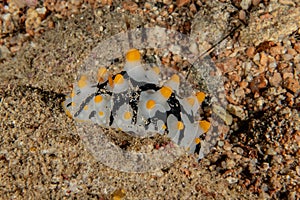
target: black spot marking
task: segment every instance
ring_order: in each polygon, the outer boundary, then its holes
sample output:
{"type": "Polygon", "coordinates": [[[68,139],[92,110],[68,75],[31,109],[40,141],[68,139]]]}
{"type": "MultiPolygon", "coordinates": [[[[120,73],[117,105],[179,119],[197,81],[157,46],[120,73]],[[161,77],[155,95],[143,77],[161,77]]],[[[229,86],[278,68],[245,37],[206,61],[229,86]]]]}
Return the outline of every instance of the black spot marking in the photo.
{"type": "Polygon", "coordinates": [[[95,95],[95,93],[92,94],[85,99],[81,104],[78,111],[74,114],[74,117],[77,117],[82,111],[87,104],[92,100],[95,95]]]}
{"type": "Polygon", "coordinates": [[[176,99],[175,93],[172,93],[170,97],[167,101],[167,102],[169,105],[171,109],[168,112],[167,110],[167,115],[168,117],[171,113],[172,114],[176,117],[178,121],[181,121],[181,114],[180,116],[181,111],[181,107],[179,102],[178,99],[176,99]]]}
{"type": "Polygon", "coordinates": [[[89,116],[89,119],[93,118],[94,116],[95,118],[96,112],[97,111],[92,111],[89,116]]]}
{"type": "Polygon", "coordinates": [[[67,104],[66,107],[70,107],[72,103],[73,102],[71,102],[67,104]]]}

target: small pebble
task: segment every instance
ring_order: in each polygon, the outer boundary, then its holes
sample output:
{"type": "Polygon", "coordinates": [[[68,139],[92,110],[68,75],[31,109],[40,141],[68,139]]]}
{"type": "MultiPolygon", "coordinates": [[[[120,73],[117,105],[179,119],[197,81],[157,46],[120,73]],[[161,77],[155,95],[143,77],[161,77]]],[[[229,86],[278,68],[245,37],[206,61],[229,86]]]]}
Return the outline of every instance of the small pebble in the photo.
{"type": "Polygon", "coordinates": [[[191,4],[190,7],[190,11],[195,14],[197,12],[197,8],[196,8],[195,4],[191,4]]]}
{"type": "Polygon", "coordinates": [[[163,3],[167,5],[168,5],[172,4],[172,0],[163,0],[163,3]]]}
{"type": "Polygon", "coordinates": [[[21,47],[18,45],[10,47],[10,51],[13,53],[15,53],[20,50],[21,47]]]}
{"type": "Polygon", "coordinates": [[[233,81],[240,82],[241,80],[241,76],[240,76],[236,73],[228,73],[229,75],[229,79],[233,81]]]}
{"type": "Polygon", "coordinates": [[[253,60],[255,63],[259,63],[258,62],[260,59],[260,54],[258,53],[256,53],[253,58],[253,60]]]}
{"type": "Polygon", "coordinates": [[[236,165],[235,161],[234,161],[231,159],[227,159],[226,162],[226,168],[228,169],[230,169],[234,168],[235,164],[236,165]]]}
{"type": "Polygon", "coordinates": [[[226,125],[231,125],[232,123],[233,118],[232,117],[224,108],[215,104],[213,106],[213,112],[218,116],[224,121],[226,125]]]}
{"type": "Polygon", "coordinates": [[[266,152],[267,155],[272,155],[273,156],[277,155],[277,152],[273,149],[275,148],[270,148],[272,147],[268,148],[268,150],[266,152]]]}
{"type": "Polygon", "coordinates": [[[240,119],[244,119],[245,118],[245,114],[243,109],[241,107],[230,104],[229,103],[228,108],[229,112],[234,115],[240,118],[240,119]]]}
{"type": "Polygon", "coordinates": [[[262,169],[265,171],[267,171],[269,168],[269,163],[264,162],[262,165],[262,169]]]}
{"type": "Polygon", "coordinates": [[[55,27],[55,23],[51,20],[49,20],[48,23],[48,27],[50,28],[54,28],[55,27]]]}
{"type": "MultiPolygon", "coordinates": [[[[294,63],[296,64],[300,63],[300,54],[297,54],[294,58],[294,63]]],[[[298,74],[299,74],[299,73],[298,72],[298,74]]]]}
{"type": "Polygon", "coordinates": [[[242,0],[240,4],[240,6],[241,6],[243,10],[248,10],[248,9],[250,6],[252,2],[250,1],[252,0],[242,0]]]}
{"type": "Polygon", "coordinates": [[[300,42],[299,42],[294,45],[294,49],[299,53],[300,53],[300,42]]]}
{"type": "Polygon", "coordinates": [[[248,86],[248,82],[247,82],[243,80],[243,82],[242,80],[239,84],[240,87],[244,89],[245,88],[248,86]]]}
{"type": "Polygon", "coordinates": [[[282,54],[283,53],[284,47],[280,46],[274,46],[276,47],[271,47],[270,50],[270,54],[273,56],[277,56],[275,55],[282,54]]]}
{"type": "Polygon", "coordinates": [[[293,59],[293,55],[289,54],[283,54],[282,57],[284,61],[289,61],[293,59]]]}
{"type": "Polygon", "coordinates": [[[233,184],[238,182],[238,178],[231,177],[227,177],[226,180],[227,180],[229,184],[233,184]]]}
{"type": "Polygon", "coordinates": [[[129,11],[132,12],[136,11],[138,8],[138,6],[135,2],[131,1],[124,1],[122,4],[122,5],[124,9],[129,11]]]}
{"type": "Polygon", "coordinates": [[[38,16],[42,19],[40,20],[44,20],[46,17],[47,11],[48,10],[44,7],[40,8],[37,8],[36,10],[38,14],[38,16]]]}
{"type": "Polygon", "coordinates": [[[223,147],[224,150],[226,151],[230,151],[232,148],[232,146],[229,142],[225,141],[225,143],[223,147]]]}
{"type": "Polygon", "coordinates": [[[260,55],[260,64],[265,67],[266,65],[267,67],[268,62],[268,58],[266,54],[267,53],[261,52],[260,55]]]}
{"type": "Polygon", "coordinates": [[[295,93],[299,93],[300,88],[299,81],[296,80],[291,78],[289,78],[286,80],[286,84],[285,84],[287,89],[288,89],[295,93]]]}
{"type": "Polygon", "coordinates": [[[246,52],[247,56],[251,58],[255,57],[254,56],[255,51],[255,47],[251,46],[253,47],[249,47],[246,52]]]}
{"type": "Polygon", "coordinates": [[[300,166],[296,166],[296,171],[298,176],[300,176],[300,166]]]}
{"type": "Polygon", "coordinates": [[[276,68],[277,67],[277,63],[275,62],[270,62],[268,66],[270,68],[276,68]]]}
{"type": "Polygon", "coordinates": [[[293,56],[294,56],[298,53],[297,52],[295,49],[291,48],[290,47],[287,51],[287,53],[293,56]]]}
{"type": "Polygon", "coordinates": [[[176,4],[179,8],[183,6],[188,4],[189,2],[190,4],[190,0],[176,0],[176,4]]]}
{"type": "Polygon", "coordinates": [[[285,72],[284,74],[283,72],[283,79],[286,80],[289,78],[293,79],[293,73],[289,72],[285,72]]]}
{"type": "Polygon", "coordinates": [[[246,21],[246,12],[244,10],[240,10],[239,13],[239,19],[243,21],[246,21]]]}
{"type": "Polygon", "coordinates": [[[224,145],[224,141],[218,141],[218,145],[219,147],[223,147],[224,145]]]}
{"type": "Polygon", "coordinates": [[[296,5],[294,1],[292,0],[279,0],[279,3],[285,5],[294,6],[295,8],[296,5]]]}
{"type": "Polygon", "coordinates": [[[10,50],[5,46],[3,45],[1,46],[0,47],[0,60],[8,58],[11,54],[10,50]]]}
{"type": "Polygon", "coordinates": [[[241,155],[245,152],[244,151],[241,147],[233,147],[232,150],[237,153],[241,155]]]}
{"type": "Polygon", "coordinates": [[[275,72],[273,76],[269,77],[269,82],[271,86],[273,86],[278,87],[282,81],[282,78],[280,73],[276,72],[275,72]]]}
{"type": "Polygon", "coordinates": [[[258,4],[262,1],[260,0],[252,0],[252,5],[255,6],[260,5],[258,4]]]}
{"type": "Polygon", "coordinates": [[[237,90],[236,88],[235,95],[238,97],[244,97],[245,95],[244,90],[242,88],[238,88],[237,90]]]}
{"type": "Polygon", "coordinates": [[[147,2],[144,4],[144,8],[148,9],[149,11],[152,7],[152,5],[148,2],[147,2]]]}

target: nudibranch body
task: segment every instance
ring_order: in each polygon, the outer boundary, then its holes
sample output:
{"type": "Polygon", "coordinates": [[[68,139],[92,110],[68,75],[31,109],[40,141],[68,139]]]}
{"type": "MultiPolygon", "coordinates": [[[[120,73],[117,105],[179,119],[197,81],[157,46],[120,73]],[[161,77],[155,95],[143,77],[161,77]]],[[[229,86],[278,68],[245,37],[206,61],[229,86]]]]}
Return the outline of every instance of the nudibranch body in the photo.
{"type": "Polygon", "coordinates": [[[104,127],[110,127],[122,130],[126,133],[144,137],[154,133],[165,134],[174,142],[180,146],[194,152],[197,146],[200,142],[199,136],[208,131],[210,127],[210,122],[200,119],[198,110],[205,97],[204,92],[197,92],[188,97],[183,98],[179,96],[180,78],[177,74],[173,75],[161,85],[160,68],[156,66],[145,68],[141,62],[141,55],[137,49],[130,49],[126,55],[126,62],[123,71],[112,76],[105,67],[99,67],[97,75],[98,83],[90,83],[87,76],[83,75],[80,79],[74,86],[72,92],[63,104],[66,112],[69,116],[79,121],[91,121],[104,127]]]}

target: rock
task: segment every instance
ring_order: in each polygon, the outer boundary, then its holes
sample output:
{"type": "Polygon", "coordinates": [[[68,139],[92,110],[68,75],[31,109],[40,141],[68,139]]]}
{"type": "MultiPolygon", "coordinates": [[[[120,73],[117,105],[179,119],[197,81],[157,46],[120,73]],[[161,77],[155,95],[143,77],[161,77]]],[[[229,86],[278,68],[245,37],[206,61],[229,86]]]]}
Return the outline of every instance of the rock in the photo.
{"type": "Polygon", "coordinates": [[[226,162],[226,167],[227,169],[231,169],[235,167],[236,163],[231,159],[227,159],[226,162]]]}
{"type": "Polygon", "coordinates": [[[11,53],[7,47],[3,45],[1,46],[0,47],[0,60],[7,59],[11,54],[11,53]]]}
{"type": "Polygon", "coordinates": [[[264,74],[262,74],[258,76],[253,79],[253,81],[251,81],[250,86],[250,88],[253,94],[257,93],[258,91],[259,93],[259,90],[266,87],[268,82],[267,79],[266,79],[264,74]]]}
{"type": "Polygon", "coordinates": [[[293,73],[289,72],[285,72],[283,75],[283,78],[286,82],[286,79],[290,78],[293,79],[293,73]]]}
{"type": "Polygon", "coordinates": [[[241,107],[230,104],[228,106],[228,111],[232,114],[240,118],[241,119],[245,119],[245,115],[244,111],[241,107]]]}
{"type": "Polygon", "coordinates": [[[288,64],[286,63],[281,62],[279,63],[278,64],[278,70],[281,71],[288,67],[288,64]]]}
{"type": "Polygon", "coordinates": [[[260,1],[261,0],[252,0],[252,5],[255,6],[259,5],[260,1]]]}
{"type": "Polygon", "coordinates": [[[294,58],[294,63],[296,64],[300,63],[300,54],[297,54],[294,58]]]}
{"type": "Polygon", "coordinates": [[[300,176],[300,166],[296,166],[296,171],[298,176],[300,176]]]}
{"type": "Polygon", "coordinates": [[[112,4],[112,0],[101,0],[101,4],[104,5],[106,5],[111,6],[112,4]]]}
{"type": "Polygon", "coordinates": [[[213,107],[213,112],[218,116],[224,121],[226,125],[230,125],[232,124],[232,120],[233,120],[231,115],[222,107],[214,104],[213,107]]]}
{"type": "Polygon", "coordinates": [[[74,5],[77,6],[79,6],[83,3],[82,0],[73,0],[69,1],[74,5]]]}
{"type": "Polygon", "coordinates": [[[3,14],[2,17],[3,24],[2,27],[3,27],[1,31],[3,33],[12,33],[16,28],[14,21],[13,23],[12,15],[9,13],[5,13],[7,14],[3,14]]]}
{"type": "Polygon", "coordinates": [[[266,154],[268,155],[272,155],[273,156],[277,155],[277,153],[274,149],[274,148],[271,147],[267,149],[266,154]]]}
{"type": "Polygon", "coordinates": [[[33,8],[29,8],[27,11],[27,17],[25,22],[26,30],[26,31],[30,30],[34,30],[38,28],[40,26],[41,22],[41,17],[39,17],[39,13],[34,9],[33,8]]]}
{"type": "Polygon", "coordinates": [[[144,7],[145,8],[149,10],[153,7],[152,6],[149,2],[145,2],[144,7]]]}
{"type": "Polygon", "coordinates": [[[278,55],[283,54],[284,48],[283,46],[273,46],[275,47],[271,47],[270,49],[270,53],[273,57],[274,56],[278,55]]]}
{"type": "Polygon", "coordinates": [[[263,171],[267,171],[269,168],[269,163],[264,162],[263,164],[262,162],[262,167],[263,171]]]}
{"type": "Polygon", "coordinates": [[[262,109],[265,102],[265,100],[261,97],[260,97],[256,99],[255,104],[260,110],[262,109]]]}
{"type": "Polygon", "coordinates": [[[283,5],[295,6],[293,7],[297,6],[296,5],[294,1],[292,0],[279,0],[279,3],[283,5]]]}
{"type": "Polygon", "coordinates": [[[167,5],[168,5],[172,4],[172,0],[163,0],[163,3],[167,5]]]}
{"type": "Polygon", "coordinates": [[[239,88],[235,90],[235,96],[240,97],[244,97],[245,95],[244,90],[241,88],[239,88]]]}
{"type": "Polygon", "coordinates": [[[231,151],[232,147],[232,145],[227,141],[225,141],[225,143],[223,147],[224,150],[227,151],[231,151]]]}
{"type": "Polygon", "coordinates": [[[20,50],[21,47],[19,45],[15,45],[15,46],[10,47],[10,51],[13,53],[15,53],[20,50]]]}
{"type": "Polygon", "coordinates": [[[226,180],[227,180],[229,184],[233,184],[238,182],[240,180],[237,178],[231,177],[227,177],[226,180]]]}
{"type": "Polygon", "coordinates": [[[253,62],[258,65],[259,65],[260,58],[260,54],[258,53],[256,53],[253,58],[253,62]]]}
{"type": "Polygon", "coordinates": [[[9,6],[11,7],[15,6],[19,8],[24,8],[26,5],[26,1],[22,0],[14,0],[9,2],[9,6]]]}
{"type": "Polygon", "coordinates": [[[266,65],[267,67],[268,62],[268,58],[266,54],[263,52],[261,52],[260,55],[260,64],[265,67],[266,65]]]}
{"type": "Polygon", "coordinates": [[[176,0],[176,4],[179,8],[183,6],[188,4],[189,2],[190,4],[190,0],[176,0]]]}
{"type": "Polygon", "coordinates": [[[25,0],[27,6],[32,7],[36,7],[38,2],[36,1],[38,0],[25,0]]]}
{"type": "Polygon", "coordinates": [[[299,42],[294,45],[294,49],[299,53],[300,53],[300,43],[299,42]]]}
{"type": "Polygon", "coordinates": [[[246,20],[246,12],[244,10],[240,10],[239,13],[239,19],[245,22],[246,20]]]}
{"type": "Polygon", "coordinates": [[[270,70],[270,72],[273,72],[276,67],[277,67],[277,63],[274,61],[272,62],[270,62],[268,66],[270,70]]]}
{"type": "Polygon", "coordinates": [[[218,145],[219,147],[223,147],[224,145],[224,141],[218,141],[218,145]]]}
{"type": "Polygon", "coordinates": [[[290,47],[287,51],[287,53],[293,56],[294,56],[298,53],[297,52],[295,49],[291,48],[290,47]]]}
{"type": "Polygon", "coordinates": [[[197,8],[196,8],[195,4],[191,4],[189,8],[191,12],[195,14],[197,12],[197,8]]]}
{"type": "Polygon", "coordinates": [[[53,20],[49,20],[48,23],[48,27],[50,28],[54,28],[55,26],[55,24],[53,20]]]}
{"type": "Polygon", "coordinates": [[[242,155],[244,152],[244,150],[240,147],[233,147],[232,150],[240,155],[242,155]]]}
{"type": "Polygon", "coordinates": [[[240,82],[241,80],[241,76],[234,72],[232,73],[230,73],[228,74],[229,78],[228,76],[229,80],[237,82],[240,82]]]}
{"type": "Polygon", "coordinates": [[[285,86],[286,88],[294,93],[299,93],[300,89],[299,81],[298,81],[294,79],[289,77],[290,78],[287,78],[285,86]]]}
{"type": "Polygon", "coordinates": [[[271,86],[273,86],[278,87],[282,81],[282,78],[280,73],[276,72],[275,72],[273,76],[269,77],[269,82],[271,86]]]}
{"type": "Polygon", "coordinates": [[[245,88],[248,86],[248,82],[247,82],[243,80],[243,82],[242,80],[239,84],[240,87],[244,89],[245,88]]]}
{"type": "Polygon", "coordinates": [[[122,5],[124,9],[129,11],[132,12],[136,11],[138,8],[138,6],[135,2],[131,1],[124,1],[122,4],[122,5]]]}
{"type": "Polygon", "coordinates": [[[251,46],[253,47],[249,47],[246,52],[246,53],[249,58],[253,58],[255,54],[255,47],[251,46]]]}
{"type": "Polygon", "coordinates": [[[240,6],[241,6],[243,10],[248,10],[248,9],[250,6],[252,2],[250,1],[252,0],[242,0],[240,4],[240,6]]]}
{"type": "Polygon", "coordinates": [[[40,8],[37,8],[36,10],[38,14],[38,16],[42,19],[40,20],[44,20],[46,17],[47,11],[48,10],[44,7],[40,8]]]}
{"type": "Polygon", "coordinates": [[[227,58],[223,63],[223,64],[219,65],[222,67],[220,69],[225,73],[226,73],[230,72],[234,70],[238,64],[237,58],[235,57],[231,58],[227,58]]]}
{"type": "Polygon", "coordinates": [[[289,54],[283,54],[282,57],[284,61],[289,61],[293,59],[293,55],[289,54]]]}

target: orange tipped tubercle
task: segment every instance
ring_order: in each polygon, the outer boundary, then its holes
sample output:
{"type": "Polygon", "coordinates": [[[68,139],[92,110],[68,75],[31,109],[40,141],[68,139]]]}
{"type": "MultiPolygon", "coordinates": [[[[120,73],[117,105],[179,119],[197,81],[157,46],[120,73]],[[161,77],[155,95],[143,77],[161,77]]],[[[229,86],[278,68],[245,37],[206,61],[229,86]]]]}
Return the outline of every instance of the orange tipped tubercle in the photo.
{"type": "Polygon", "coordinates": [[[136,49],[131,49],[127,52],[126,57],[126,61],[130,62],[134,62],[139,61],[141,60],[141,56],[140,52],[136,49]]]}

